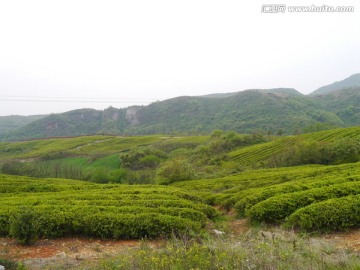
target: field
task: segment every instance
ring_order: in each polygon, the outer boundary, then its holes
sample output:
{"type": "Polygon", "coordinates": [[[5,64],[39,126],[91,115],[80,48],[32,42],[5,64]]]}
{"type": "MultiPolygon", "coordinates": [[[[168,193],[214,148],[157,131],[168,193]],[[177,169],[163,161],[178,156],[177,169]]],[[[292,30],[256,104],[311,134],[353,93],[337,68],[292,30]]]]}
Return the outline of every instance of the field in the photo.
{"type": "Polygon", "coordinates": [[[274,169],[248,171],[235,176],[216,179],[196,180],[189,182],[181,182],[173,185],[191,191],[196,190],[196,194],[200,194],[209,204],[219,205],[228,210],[235,208],[239,217],[248,217],[255,221],[271,224],[281,224],[285,222],[286,226],[311,231],[331,231],[359,226],[358,215],[359,207],[356,203],[357,199],[356,195],[360,194],[360,163],[329,166],[312,165],[274,169]]]}
{"type": "Polygon", "coordinates": [[[0,202],[0,235],[17,235],[16,226],[25,221],[29,224],[33,224],[35,236],[43,238],[76,235],[83,235],[91,237],[111,238],[116,239],[166,236],[172,233],[179,233],[191,230],[197,232],[204,227],[208,218],[216,217],[216,210],[202,203],[200,199],[177,188],[162,186],[150,186],[103,185],[83,183],[79,181],[73,181],[57,179],[37,179],[15,176],[0,175],[0,182],[1,195],[0,202]]]}
{"type": "Polygon", "coordinates": [[[274,140],[270,142],[236,150],[229,153],[229,157],[233,160],[244,165],[255,167],[272,166],[273,161],[272,158],[278,154],[283,152],[297,145],[311,144],[315,142],[323,145],[336,143],[345,139],[348,140],[354,140],[358,141],[360,138],[360,130],[358,127],[329,130],[313,133],[305,134],[294,136],[288,136],[274,140]]]}
{"type": "MultiPolygon", "coordinates": [[[[105,239],[160,239],[175,237],[190,239],[197,253],[203,246],[194,246],[192,240],[208,238],[212,228],[219,228],[235,236],[228,227],[241,220],[246,220],[256,228],[281,228],[285,230],[319,234],[360,228],[360,128],[346,128],[285,137],[270,136],[262,134],[242,135],[217,131],[209,136],[178,137],[154,136],[133,137],[93,136],[28,141],[0,144],[2,169],[0,176],[0,236],[16,238],[20,243],[30,244],[39,239],[71,237],[90,237],[105,239]]],[[[153,257],[158,257],[155,253],[148,253],[153,257]]],[[[230,250],[221,250],[227,254],[230,250]]]]}

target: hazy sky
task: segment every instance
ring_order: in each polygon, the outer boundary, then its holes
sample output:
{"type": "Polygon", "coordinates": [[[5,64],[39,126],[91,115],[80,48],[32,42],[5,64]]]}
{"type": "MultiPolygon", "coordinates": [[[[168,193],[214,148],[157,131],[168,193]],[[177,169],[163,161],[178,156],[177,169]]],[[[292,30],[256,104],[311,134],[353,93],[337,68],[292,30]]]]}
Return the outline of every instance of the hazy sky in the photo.
{"type": "Polygon", "coordinates": [[[100,1],[58,0],[30,1],[4,0],[0,2],[0,115],[20,114],[25,115],[56,113],[81,108],[92,108],[101,109],[111,106],[119,108],[135,104],[147,104],[154,101],[184,95],[201,95],[219,92],[231,92],[254,88],[291,87],[303,93],[308,93],[322,86],[360,72],[360,1],[304,0],[284,1],[262,0],[242,1],[154,0],[100,1]],[[300,5],[354,6],[354,12],[303,12],[265,13],[261,12],[263,4],[284,4],[300,5]]]}

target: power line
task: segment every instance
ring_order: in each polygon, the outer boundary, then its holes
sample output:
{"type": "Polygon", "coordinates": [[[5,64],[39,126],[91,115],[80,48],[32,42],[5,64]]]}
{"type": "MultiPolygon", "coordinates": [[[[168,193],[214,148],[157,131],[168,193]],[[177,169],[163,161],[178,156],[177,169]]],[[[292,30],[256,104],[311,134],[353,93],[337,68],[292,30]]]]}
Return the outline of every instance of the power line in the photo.
{"type": "Polygon", "coordinates": [[[125,98],[103,97],[52,97],[30,96],[10,96],[0,95],[0,100],[7,101],[58,101],[58,100],[62,102],[63,101],[81,101],[79,102],[87,101],[94,102],[92,101],[111,102],[115,102],[113,101],[120,102],[146,102],[150,101],[148,99],[140,98],[125,98]]]}
{"type": "Polygon", "coordinates": [[[51,97],[29,96],[8,96],[0,95],[0,101],[9,102],[46,102],[69,103],[69,102],[76,103],[127,103],[131,104],[138,103],[150,103],[150,101],[146,99],[135,98],[105,98],[83,97],[51,97]]]}
{"type": "Polygon", "coordinates": [[[64,103],[70,103],[68,102],[75,103],[126,103],[130,104],[137,103],[147,103],[150,101],[142,101],[144,102],[138,101],[129,101],[131,100],[126,101],[106,100],[103,101],[99,100],[64,100],[41,100],[23,99],[16,99],[18,100],[10,99],[1,99],[0,97],[0,101],[11,102],[45,102],[64,103]]]}

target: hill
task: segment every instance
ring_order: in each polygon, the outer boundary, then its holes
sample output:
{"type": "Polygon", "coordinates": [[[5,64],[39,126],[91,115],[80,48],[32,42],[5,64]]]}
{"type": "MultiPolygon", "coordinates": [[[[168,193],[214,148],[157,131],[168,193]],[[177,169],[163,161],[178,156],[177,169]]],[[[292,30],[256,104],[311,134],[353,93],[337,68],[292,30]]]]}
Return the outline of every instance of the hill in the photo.
{"type": "MultiPolygon", "coordinates": [[[[284,137],[257,134],[242,135],[231,132],[215,131],[209,136],[166,136],[160,135],[124,137],[104,135],[47,139],[0,143],[0,168],[19,175],[0,174],[0,236],[5,245],[0,252],[0,263],[10,269],[14,258],[20,258],[19,246],[14,249],[15,239],[21,244],[31,244],[38,241],[34,247],[20,247],[38,251],[43,248],[52,256],[51,261],[59,267],[72,253],[77,266],[80,261],[91,263],[92,267],[86,265],[85,269],[118,268],[121,262],[122,269],[143,268],[156,269],[191,268],[204,269],[210,269],[212,264],[218,266],[241,268],[254,256],[258,269],[288,266],[292,269],[321,269],[325,267],[335,269],[356,269],[360,257],[344,257],[344,250],[321,244],[319,233],[360,228],[360,148],[359,143],[360,127],[352,127],[284,137]],[[99,242],[109,244],[105,239],[143,239],[135,248],[122,251],[125,243],[121,241],[120,254],[112,261],[108,261],[111,255],[103,250],[103,245],[88,245],[99,242]],[[61,174],[65,172],[70,176],[76,176],[76,168],[90,172],[91,177],[86,181],[63,179],[61,174]],[[50,238],[63,238],[71,239],[71,248],[63,249],[67,257],[57,255],[50,246],[64,247],[62,239],[56,242],[50,238]],[[158,186],[153,178],[172,173],[177,177],[158,186]],[[94,250],[94,257],[87,257],[74,243],[84,246],[86,240],[88,249],[94,250]],[[293,233],[299,230],[316,234],[316,238],[303,238],[293,233]],[[133,182],[126,182],[124,172],[135,178],[141,173],[148,172],[133,182]],[[25,177],[23,173],[44,174],[40,177],[25,177]],[[51,173],[55,173],[57,178],[49,178],[51,173]],[[146,243],[157,243],[154,248],[146,243]],[[157,172],[152,176],[149,171],[157,172]],[[295,160],[297,166],[291,166],[295,160]],[[101,252],[106,260],[102,260],[101,252]],[[101,258],[97,263],[95,258],[101,258]]],[[[27,265],[33,265],[35,253],[26,251],[31,259],[27,265]]],[[[353,247],[355,237],[351,238],[349,247],[353,247]]],[[[44,259],[40,259],[41,267],[45,267],[44,259]]],[[[74,268],[66,261],[66,268],[74,268]]],[[[330,239],[327,233],[326,242],[330,239]]]]}
{"type": "Polygon", "coordinates": [[[310,96],[318,96],[327,94],[337,90],[339,90],[354,87],[360,87],[360,73],[356,74],[354,74],[347,78],[341,81],[335,82],[329,85],[328,85],[321,87],[310,94],[310,96]]]}
{"type": "Polygon", "coordinates": [[[12,115],[10,116],[0,116],[0,135],[14,131],[28,124],[45,117],[47,115],[38,115],[28,116],[12,115]]]}
{"type": "Polygon", "coordinates": [[[335,114],[342,119],[346,126],[360,125],[360,86],[355,87],[350,87],[330,92],[320,96],[314,96],[314,100],[321,104],[325,109],[335,114]]]}
{"type": "MultiPolygon", "coordinates": [[[[72,206],[67,206],[66,219],[72,219],[74,211],[88,211],[88,205],[79,205],[80,201],[98,205],[101,211],[113,211],[118,206],[113,204],[115,195],[129,206],[119,210],[127,213],[134,204],[145,213],[151,210],[139,206],[144,203],[154,203],[164,197],[169,198],[173,204],[175,200],[184,198],[196,201],[198,195],[209,204],[221,206],[227,209],[235,208],[240,216],[247,216],[253,220],[269,223],[278,223],[301,228],[308,231],[345,229],[358,226],[360,186],[360,172],[359,168],[360,148],[358,142],[360,135],[360,127],[352,127],[292,136],[267,138],[253,135],[240,135],[233,132],[215,132],[210,136],[177,137],[149,136],[120,137],[116,136],[92,136],[0,143],[2,169],[2,173],[35,176],[45,178],[51,177],[84,179],[88,182],[54,179],[37,179],[5,175],[0,177],[2,192],[3,211],[8,211],[8,205],[20,206],[15,201],[30,205],[41,196],[44,204],[36,205],[36,213],[47,216],[58,210],[55,206],[60,201],[70,201],[72,206]],[[176,186],[177,190],[158,186],[129,186],[125,184],[157,184],[176,186]],[[167,192],[176,195],[180,198],[172,198],[167,192]],[[305,216],[312,223],[303,223],[305,216]],[[89,177],[82,178],[82,173],[88,173],[89,177]],[[330,215],[333,223],[326,223],[330,215]],[[154,201],[142,202],[151,197],[154,201]],[[342,209],[340,214],[332,209],[342,209]],[[26,199],[18,199],[26,193],[26,199]],[[349,209],[355,210],[356,215],[352,214],[349,209]],[[114,185],[119,182],[126,185],[114,185]],[[341,220],[350,220],[346,224],[341,220]],[[91,182],[104,183],[99,185],[91,182]]],[[[172,216],[173,210],[166,209],[172,216]]],[[[8,227],[6,220],[2,227],[8,227]]],[[[157,212],[152,208],[151,213],[157,212]]]]}
{"type": "Polygon", "coordinates": [[[317,102],[293,89],[275,89],[265,90],[255,89],[230,94],[198,97],[183,96],[159,102],[155,102],[147,106],[134,106],[122,109],[109,108],[103,111],[98,111],[90,109],[84,109],[72,111],[61,114],[53,114],[21,128],[14,132],[8,133],[1,136],[1,140],[13,140],[62,136],[75,136],[91,134],[125,134],[136,135],[159,134],[198,134],[209,133],[215,129],[232,130],[242,133],[251,133],[261,131],[270,133],[289,134],[301,132],[308,127],[316,125],[343,126],[343,121],[333,113],[327,111],[317,102]]]}

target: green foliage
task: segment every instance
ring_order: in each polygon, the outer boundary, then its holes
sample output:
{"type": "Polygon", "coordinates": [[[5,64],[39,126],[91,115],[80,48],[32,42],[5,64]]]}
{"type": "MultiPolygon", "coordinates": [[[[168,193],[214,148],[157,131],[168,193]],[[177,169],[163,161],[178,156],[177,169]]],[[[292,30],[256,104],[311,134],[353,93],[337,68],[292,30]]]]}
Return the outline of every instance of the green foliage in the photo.
{"type": "Polygon", "coordinates": [[[161,150],[153,148],[147,147],[149,148],[139,149],[135,149],[125,154],[121,155],[121,163],[122,163],[124,167],[129,168],[135,170],[150,168],[156,168],[162,160],[166,158],[167,157],[165,153],[161,150]]]}
{"type": "Polygon", "coordinates": [[[312,269],[316,270],[325,269],[341,270],[346,269],[357,269],[360,262],[360,258],[356,253],[346,252],[322,241],[318,241],[313,245],[310,240],[285,232],[267,232],[270,236],[269,239],[262,237],[261,233],[253,230],[246,234],[236,237],[236,239],[217,239],[211,238],[199,241],[186,234],[176,238],[174,237],[168,241],[164,247],[152,248],[146,241],[137,249],[129,249],[114,258],[104,260],[92,265],[91,269],[117,269],[136,270],[140,269],[149,270],[160,270],[179,269],[183,270],[198,269],[214,270],[255,269],[280,269],[295,270],[312,269]]]}
{"type": "Polygon", "coordinates": [[[26,116],[13,115],[9,116],[0,116],[0,134],[4,134],[9,133],[18,129],[30,123],[40,119],[46,117],[46,115],[40,115],[26,116]]]}
{"type": "Polygon", "coordinates": [[[163,184],[168,184],[180,181],[189,180],[193,179],[196,177],[196,173],[194,167],[184,159],[176,158],[178,159],[172,159],[164,163],[159,169],[157,173],[158,183],[163,184]]]}
{"type": "Polygon", "coordinates": [[[327,187],[315,188],[304,191],[281,194],[281,195],[274,196],[255,205],[249,210],[248,214],[252,220],[263,221],[271,223],[280,223],[287,217],[297,210],[311,204],[334,198],[338,198],[350,195],[360,194],[360,182],[349,182],[351,183],[346,183],[328,186],[327,187]]]}
{"type": "MultiPolygon", "coordinates": [[[[256,188],[250,188],[246,190],[237,192],[233,201],[236,201],[235,207],[240,215],[243,216],[248,215],[248,211],[255,205],[270,198],[293,192],[299,192],[309,190],[316,188],[324,188],[329,186],[358,180],[359,176],[351,177],[344,177],[341,173],[345,172],[344,168],[334,168],[328,172],[328,176],[324,176],[324,171],[319,170],[318,174],[314,169],[313,176],[310,172],[307,176],[305,170],[303,171],[304,175],[301,177],[300,175],[292,179],[283,175],[281,179],[284,183],[280,182],[256,188]],[[342,169],[339,173],[336,169],[342,169]]],[[[299,173],[304,168],[300,167],[299,173]]]]}
{"type": "Polygon", "coordinates": [[[37,217],[35,212],[32,208],[28,207],[21,207],[14,211],[10,217],[9,224],[9,235],[17,239],[19,243],[25,245],[29,245],[33,244],[36,240],[38,236],[38,228],[37,217]]]}
{"type": "Polygon", "coordinates": [[[359,148],[360,131],[359,127],[329,130],[306,134],[278,138],[266,143],[256,144],[251,146],[240,148],[228,153],[229,159],[237,162],[247,167],[254,168],[275,167],[299,165],[312,164],[337,164],[349,162],[353,162],[359,160],[358,150],[359,148]]]}
{"type": "MultiPolygon", "coordinates": [[[[240,216],[248,216],[253,220],[271,223],[282,223],[288,218],[290,221],[291,216],[302,210],[327,200],[332,199],[336,199],[353,194],[360,194],[359,186],[360,174],[359,162],[347,164],[330,166],[305,166],[260,170],[247,171],[237,175],[221,178],[201,180],[196,180],[188,182],[183,182],[172,184],[175,186],[192,191],[201,196],[210,204],[219,205],[227,209],[235,207],[240,216]]],[[[342,216],[344,220],[353,220],[352,215],[346,210],[342,216]]],[[[323,211],[317,207],[315,212],[309,212],[307,219],[315,218],[316,211],[323,211]]],[[[293,225],[308,230],[304,225],[300,225],[300,216],[293,225]]],[[[343,227],[335,226],[329,227],[329,230],[345,228],[345,224],[343,227]]],[[[315,220],[310,230],[316,230],[315,220]]],[[[318,229],[324,230],[327,226],[323,224],[323,227],[318,229]]],[[[332,207],[329,207],[329,213],[332,207]]]]}
{"type": "Polygon", "coordinates": [[[108,173],[105,169],[100,167],[101,168],[97,168],[91,172],[90,177],[91,177],[90,180],[97,183],[108,183],[110,180],[108,173]]]}
{"type": "Polygon", "coordinates": [[[12,260],[4,259],[0,257],[0,265],[4,266],[6,268],[4,269],[11,270],[20,270],[19,265],[19,264],[12,260]]]}
{"type": "Polygon", "coordinates": [[[147,185],[143,186],[115,185],[106,185],[90,184],[86,182],[55,179],[45,179],[27,178],[15,176],[0,175],[0,186],[2,194],[0,198],[0,235],[5,236],[9,234],[25,244],[30,243],[37,237],[58,237],[70,235],[81,235],[105,238],[137,238],[167,236],[173,233],[179,233],[191,230],[198,233],[206,224],[208,219],[216,216],[216,212],[213,208],[202,203],[200,198],[173,187],[147,185]]]}
{"type": "MultiPolygon", "coordinates": [[[[103,111],[88,109],[75,110],[60,114],[52,114],[22,127],[11,133],[4,134],[0,139],[5,140],[54,137],[59,136],[78,136],[92,134],[129,134],[134,135],[167,134],[197,135],[210,133],[213,129],[232,130],[243,133],[252,133],[262,130],[269,135],[277,133],[291,134],[298,131],[302,131],[305,127],[319,123],[336,126],[343,126],[345,122],[329,110],[325,109],[317,99],[305,96],[293,89],[285,89],[257,90],[251,90],[209,97],[178,97],[160,102],[156,102],[146,106],[119,109],[109,108],[103,111]]],[[[347,104],[341,107],[346,108],[347,104]]]]}
{"type": "Polygon", "coordinates": [[[360,194],[355,196],[349,196],[341,198],[337,198],[323,201],[324,202],[315,203],[298,210],[288,217],[286,224],[286,227],[295,227],[305,231],[333,231],[342,230],[359,226],[360,222],[360,194]]]}
{"type": "Polygon", "coordinates": [[[115,170],[109,172],[109,179],[111,183],[124,183],[125,180],[127,176],[128,172],[126,169],[121,169],[123,168],[115,170]]]}
{"type": "Polygon", "coordinates": [[[274,166],[278,167],[287,166],[291,166],[309,164],[323,164],[327,165],[332,164],[339,164],[344,163],[355,162],[360,160],[360,145],[359,141],[351,138],[346,138],[340,140],[327,143],[313,141],[311,142],[301,142],[296,144],[289,148],[285,151],[272,157],[272,162],[274,166]]]}

